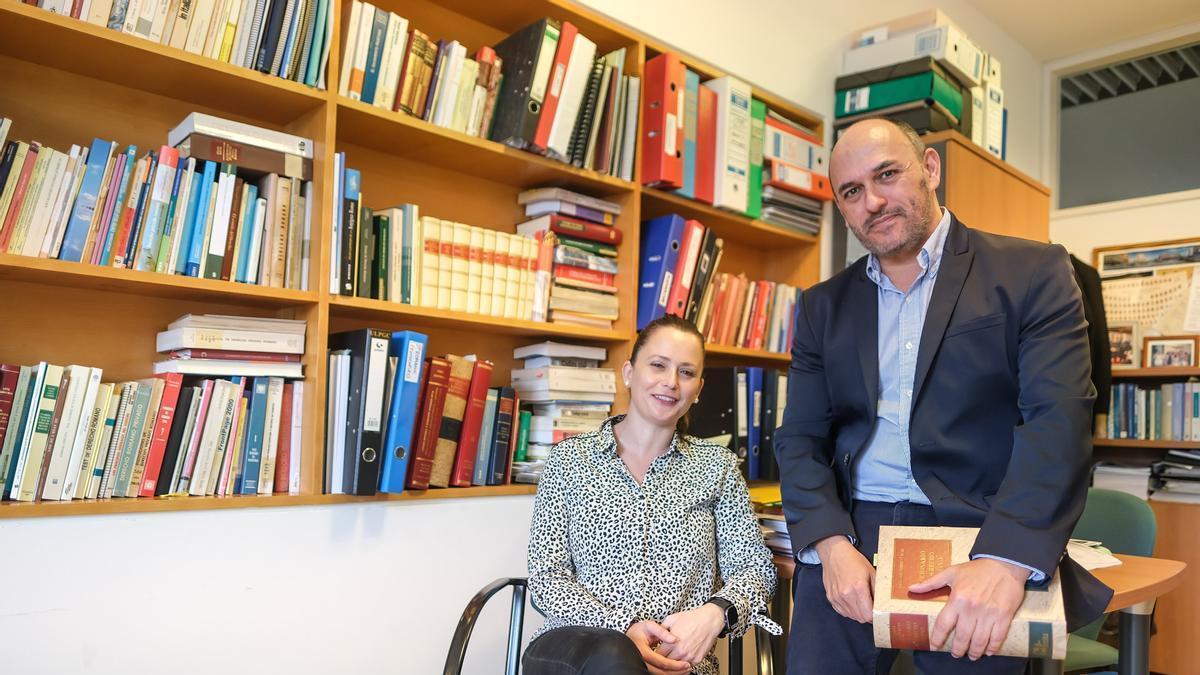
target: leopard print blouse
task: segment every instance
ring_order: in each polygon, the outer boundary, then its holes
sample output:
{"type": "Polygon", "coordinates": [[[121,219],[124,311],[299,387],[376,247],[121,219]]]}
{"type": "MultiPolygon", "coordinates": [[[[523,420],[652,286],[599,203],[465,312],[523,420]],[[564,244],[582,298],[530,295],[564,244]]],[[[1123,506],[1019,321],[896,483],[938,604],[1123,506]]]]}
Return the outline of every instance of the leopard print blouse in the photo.
{"type": "MultiPolygon", "coordinates": [[[[660,622],[669,615],[699,606],[715,595],[729,600],[737,609],[738,623],[729,634],[740,637],[755,623],[778,635],[782,630],[764,614],[777,583],[777,573],[753,514],[745,482],[738,469],[735,455],[727,448],[689,436],[675,435],[668,452],[652,461],[641,486],[633,478],[618,455],[612,427],[623,415],[607,419],[597,430],[561,441],[552,450],[537,489],[528,552],[529,584],[535,606],[546,615],[546,623],[533,637],[563,626],[603,627],[624,632],[633,622],[646,619],[660,622]]],[[[712,652],[693,672],[706,675],[719,673],[712,652]]]]}

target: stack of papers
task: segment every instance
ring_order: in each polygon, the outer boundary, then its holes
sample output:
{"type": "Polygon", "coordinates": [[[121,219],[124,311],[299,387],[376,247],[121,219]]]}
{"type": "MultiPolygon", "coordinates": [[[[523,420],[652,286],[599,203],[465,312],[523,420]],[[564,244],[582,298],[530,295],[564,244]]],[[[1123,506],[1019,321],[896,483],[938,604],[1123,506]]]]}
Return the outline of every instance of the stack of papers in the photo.
{"type": "Polygon", "coordinates": [[[1101,542],[1078,539],[1070,539],[1066,549],[1067,554],[1075,561],[1088,570],[1092,570],[1121,565],[1121,561],[1113,556],[1111,552],[1103,546],[1101,542]]]}

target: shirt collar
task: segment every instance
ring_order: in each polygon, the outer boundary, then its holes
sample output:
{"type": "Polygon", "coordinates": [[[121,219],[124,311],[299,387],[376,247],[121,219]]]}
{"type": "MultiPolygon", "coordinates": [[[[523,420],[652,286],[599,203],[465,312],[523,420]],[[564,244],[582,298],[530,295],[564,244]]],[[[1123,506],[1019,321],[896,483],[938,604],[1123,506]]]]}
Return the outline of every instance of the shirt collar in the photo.
{"type": "MultiPolygon", "coordinates": [[[[918,261],[925,275],[932,276],[936,275],[939,268],[951,218],[948,210],[943,207],[940,221],[923,245],[918,254],[918,261]]],[[[872,252],[868,256],[866,273],[871,280],[878,285],[882,285],[883,277],[878,259],[872,252]]]]}
{"type": "MultiPolygon", "coordinates": [[[[612,457],[617,457],[617,443],[613,429],[613,425],[623,420],[626,415],[620,414],[606,419],[596,431],[597,442],[594,447],[597,454],[612,457]]],[[[686,455],[690,444],[676,431],[665,456],[674,453],[686,455]]]]}

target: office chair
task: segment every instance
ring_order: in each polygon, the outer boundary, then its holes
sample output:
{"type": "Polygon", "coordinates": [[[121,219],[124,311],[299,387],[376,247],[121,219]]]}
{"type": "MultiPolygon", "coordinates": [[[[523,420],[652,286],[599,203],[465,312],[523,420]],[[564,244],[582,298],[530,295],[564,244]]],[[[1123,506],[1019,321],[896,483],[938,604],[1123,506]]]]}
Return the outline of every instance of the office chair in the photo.
{"type": "MultiPolygon", "coordinates": [[[[1099,541],[1112,552],[1131,555],[1148,556],[1152,555],[1156,537],[1156,519],[1153,511],[1145,500],[1123,492],[1090,487],[1084,511],[1072,534],[1074,538],[1099,541]]],[[[1102,616],[1092,623],[1077,630],[1068,637],[1067,656],[1063,663],[1064,671],[1092,669],[1117,664],[1119,650],[1096,640],[1106,616],[1102,616]]]]}
{"type": "MultiPolygon", "coordinates": [[[[519,667],[527,585],[527,578],[514,577],[497,579],[483,588],[469,601],[455,630],[444,667],[443,675],[460,675],[470,638],[479,615],[485,605],[496,593],[509,586],[513,588],[509,625],[508,642],[504,675],[517,675],[519,667]]],[[[770,635],[764,628],[755,625],[755,633],[758,661],[758,675],[774,675],[770,635]]],[[[742,640],[738,638],[729,640],[729,675],[742,675],[742,640]]],[[[541,613],[535,604],[534,609],[541,613]]]]}

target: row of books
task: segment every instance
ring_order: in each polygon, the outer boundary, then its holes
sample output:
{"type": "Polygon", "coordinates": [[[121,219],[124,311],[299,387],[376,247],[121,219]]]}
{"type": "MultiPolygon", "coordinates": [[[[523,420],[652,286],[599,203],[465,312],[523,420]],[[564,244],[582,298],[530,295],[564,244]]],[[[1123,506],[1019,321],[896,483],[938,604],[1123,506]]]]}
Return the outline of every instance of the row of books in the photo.
{"type": "Polygon", "coordinates": [[[29,366],[0,364],[0,496],[19,501],[161,496],[166,494],[209,495],[285,493],[299,491],[303,383],[265,376],[186,380],[183,373],[161,365],[192,362],[198,366],[193,372],[211,375],[223,365],[244,363],[227,357],[230,352],[264,362],[287,359],[298,377],[304,338],[304,321],[186,314],[158,335],[159,351],[170,351],[172,360],[155,364],[155,377],[119,383],[102,381],[103,369],[79,365],[61,366],[45,362],[29,366]],[[235,346],[246,352],[231,352],[212,348],[235,346]]]}
{"type": "Polygon", "coordinates": [[[835,134],[860,119],[883,116],[908,123],[920,133],[956,129],[997,158],[1005,159],[1008,122],[1001,79],[1002,68],[998,59],[984,50],[940,10],[931,9],[857,31],[844,55],[842,75],[836,80],[835,134]]]}
{"type": "Polygon", "coordinates": [[[528,25],[493,46],[481,46],[470,58],[467,47],[457,40],[434,40],[405,18],[367,2],[352,0],[339,85],[340,95],[424,119],[436,125],[522,149],[605,174],[632,180],[641,78],[624,73],[626,48],[597,57],[596,44],[569,21],[545,18],[528,25]]]}
{"type": "Polygon", "coordinates": [[[1127,439],[1181,441],[1200,441],[1200,381],[1194,378],[1186,382],[1168,382],[1154,387],[1130,383],[1114,384],[1111,389],[1111,394],[1106,432],[1108,439],[1127,439]]]}
{"type": "Polygon", "coordinates": [[[0,365],[0,437],[0,484],[4,498],[20,501],[151,497],[169,494],[214,495],[293,493],[299,490],[303,384],[275,378],[206,379],[187,386],[177,372],[123,383],[102,382],[102,369],[78,365],[60,366],[43,362],[32,366],[0,365]]]}
{"type": "Polygon", "coordinates": [[[35,0],[25,0],[47,10],[196,54],[323,89],[336,7],[328,0],[35,0]]]}
{"type": "Polygon", "coordinates": [[[637,325],[639,330],[658,317],[670,313],[692,321],[711,343],[786,353],[791,341],[791,320],[799,290],[787,284],[765,281],[750,281],[743,274],[735,275],[717,272],[723,253],[723,240],[697,220],[688,220],[676,214],[668,214],[643,223],[641,231],[641,262],[639,272],[638,313],[637,325]]]}
{"type": "Polygon", "coordinates": [[[646,125],[642,163],[642,183],[771,223],[815,232],[821,223],[822,201],[833,199],[827,180],[828,151],[813,131],[769,109],[763,101],[753,98],[750,85],[729,75],[701,82],[699,73],[686,67],[678,55],[666,52],[647,61],[643,113],[646,125]]]}
{"type": "Polygon", "coordinates": [[[755,367],[716,367],[704,369],[705,387],[698,401],[689,412],[690,434],[728,447],[738,455],[742,473],[749,480],[777,481],[780,475],[773,447],[774,432],[782,422],[787,401],[787,371],[782,369],[755,367]]]}
{"type": "MultiPolygon", "coordinates": [[[[271,157],[248,157],[247,166],[228,161],[244,146],[223,140],[220,128],[208,128],[193,114],[171,133],[179,141],[138,157],[134,144],[121,151],[118,142],[95,138],[89,147],[73,145],[68,153],[34,142],[6,140],[11,122],[0,119],[0,251],[22,255],[278,287],[307,288],[312,194],[312,182],[267,171],[276,164],[271,157]],[[230,146],[212,154],[214,143],[230,146]],[[186,133],[199,128],[210,133],[186,133]]],[[[276,150],[259,149],[262,155],[283,155],[276,150]]],[[[239,124],[265,134],[276,133],[239,124]]]]}
{"type": "MultiPolygon", "coordinates": [[[[327,493],[369,495],[377,492],[398,493],[404,490],[506,484],[512,481],[514,461],[525,479],[536,479],[536,465],[544,461],[554,434],[544,423],[561,412],[558,386],[563,374],[552,369],[548,355],[554,352],[553,342],[516,348],[515,357],[546,360],[544,366],[513,371],[512,386],[493,386],[493,363],[474,355],[428,356],[428,336],[412,331],[390,332],[378,329],[363,329],[330,335],[328,358],[330,373],[326,409],[328,424],[325,448],[325,489],[327,493]],[[531,402],[533,410],[520,411],[522,399],[531,402]]],[[[572,392],[572,400],[588,396],[572,392]]]]}

